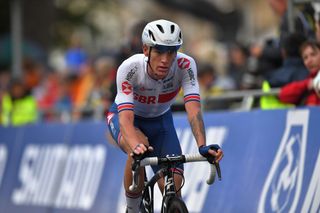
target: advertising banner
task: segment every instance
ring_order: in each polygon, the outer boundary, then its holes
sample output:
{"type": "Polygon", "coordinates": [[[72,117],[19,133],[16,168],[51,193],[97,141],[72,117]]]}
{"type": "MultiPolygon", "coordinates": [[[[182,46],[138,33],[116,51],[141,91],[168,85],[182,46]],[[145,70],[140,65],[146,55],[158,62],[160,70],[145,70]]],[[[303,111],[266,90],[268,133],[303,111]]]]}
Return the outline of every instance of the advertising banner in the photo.
{"type": "MultiPolygon", "coordinates": [[[[205,184],[209,174],[209,165],[205,162],[199,162],[185,165],[185,184],[182,190],[182,196],[190,212],[256,212],[260,213],[269,212],[320,212],[320,107],[299,109],[241,112],[204,113],[204,118],[206,129],[207,144],[218,144],[223,148],[225,156],[220,164],[222,172],[222,181],[216,180],[212,186],[205,184]]],[[[82,122],[69,124],[39,124],[16,128],[0,128],[0,213],[45,213],[49,212],[60,213],[76,213],[80,212],[97,213],[106,213],[125,212],[125,200],[123,186],[123,178],[126,155],[109,139],[105,122],[82,122]]],[[[178,136],[184,153],[197,153],[198,151],[187,119],[186,114],[174,114],[174,120],[178,136]]],[[[155,210],[159,212],[161,204],[161,195],[158,189],[155,189],[155,210]]],[[[147,168],[148,177],[152,175],[151,169],[147,168]]]]}

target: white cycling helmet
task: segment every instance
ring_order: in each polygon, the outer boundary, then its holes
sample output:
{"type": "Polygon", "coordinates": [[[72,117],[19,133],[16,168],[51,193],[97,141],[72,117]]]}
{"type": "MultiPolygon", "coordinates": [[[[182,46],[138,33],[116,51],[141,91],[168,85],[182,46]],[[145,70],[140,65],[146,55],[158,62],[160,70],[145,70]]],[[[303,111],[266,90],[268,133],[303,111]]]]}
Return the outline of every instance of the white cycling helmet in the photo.
{"type": "Polygon", "coordinates": [[[182,35],[180,28],[177,24],[170,21],[165,20],[161,19],[162,20],[158,20],[150,22],[146,25],[143,31],[142,36],[142,42],[147,45],[164,51],[169,50],[175,50],[177,51],[179,49],[183,42],[182,35]]]}

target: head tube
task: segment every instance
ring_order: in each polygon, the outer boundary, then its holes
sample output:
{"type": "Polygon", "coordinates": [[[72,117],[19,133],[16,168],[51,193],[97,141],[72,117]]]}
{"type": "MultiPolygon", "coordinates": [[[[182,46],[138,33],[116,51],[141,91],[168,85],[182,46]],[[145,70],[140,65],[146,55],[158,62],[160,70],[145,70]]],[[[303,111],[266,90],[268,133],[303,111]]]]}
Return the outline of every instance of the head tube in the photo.
{"type": "Polygon", "coordinates": [[[173,46],[157,45],[156,45],[152,47],[158,50],[158,51],[163,53],[166,52],[175,52],[179,50],[177,49],[179,49],[181,45],[173,46]]]}

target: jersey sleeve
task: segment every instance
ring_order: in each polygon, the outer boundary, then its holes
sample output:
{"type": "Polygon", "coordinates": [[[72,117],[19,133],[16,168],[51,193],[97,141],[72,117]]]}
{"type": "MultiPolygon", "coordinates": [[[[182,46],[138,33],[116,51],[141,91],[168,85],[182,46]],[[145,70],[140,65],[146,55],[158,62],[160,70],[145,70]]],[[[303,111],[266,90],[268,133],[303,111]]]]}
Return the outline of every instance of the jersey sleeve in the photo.
{"type": "Polygon", "coordinates": [[[197,69],[196,64],[193,58],[189,57],[182,57],[178,59],[178,66],[181,70],[182,74],[182,86],[184,98],[184,102],[186,103],[190,101],[195,101],[200,102],[199,83],[198,85],[197,74],[197,69]]]}
{"type": "Polygon", "coordinates": [[[117,94],[115,99],[115,103],[117,104],[118,113],[124,110],[133,110],[134,108],[134,97],[133,93],[134,87],[135,77],[137,70],[137,65],[124,62],[125,63],[122,63],[118,69],[117,74],[116,80],[117,90],[117,94]]]}

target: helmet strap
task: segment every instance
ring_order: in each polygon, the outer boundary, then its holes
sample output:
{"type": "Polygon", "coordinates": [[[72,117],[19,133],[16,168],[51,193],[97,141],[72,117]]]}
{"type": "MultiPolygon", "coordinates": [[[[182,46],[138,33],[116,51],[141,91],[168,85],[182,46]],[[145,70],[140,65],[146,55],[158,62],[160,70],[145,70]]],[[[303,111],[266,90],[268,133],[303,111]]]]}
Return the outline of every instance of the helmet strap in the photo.
{"type": "Polygon", "coordinates": [[[147,73],[148,71],[148,65],[153,72],[153,69],[150,63],[151,53],[152,48],[150,45],[148,55],[147,66],[148,64],[147,69],[147,73]]]}
{"type": "Polygon", "coordinates": [[[154,73],[154,71],[150,63],[151,53],[152,47],[150,46],[148,55],[147,66],[147,72],[150,77],[156,80],[158,80],[154,78],[152,74],[153,73],[154,73]],[[152,73],[149,73],[148,69],[148,65],[149,66],[152,72],[152,73]]]}
{"type": "Polygon", "coordinates": [[[152,47],[150,45],[148,55],[148,61],[147,62],[150,66],[151,68],[150,61],[151,53],[152,47]]]}

